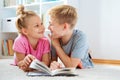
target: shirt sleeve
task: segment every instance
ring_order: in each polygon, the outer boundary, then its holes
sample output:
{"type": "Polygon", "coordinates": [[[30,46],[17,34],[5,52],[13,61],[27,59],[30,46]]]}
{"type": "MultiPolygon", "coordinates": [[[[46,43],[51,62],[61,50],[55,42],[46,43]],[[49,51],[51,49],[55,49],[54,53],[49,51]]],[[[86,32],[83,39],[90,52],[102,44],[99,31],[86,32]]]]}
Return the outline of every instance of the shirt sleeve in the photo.
{"type": "Polygon", "coordinates": [[[26,49],[24,41],[21,39],[16,39],[14,42],[13,47],[13,49],[15,52],[19,52],[25,54],[26,53],[26,49]]]}
{"type": "Polygon", "coordinates": [[[89,48],[87,39],[86,35],[82,33],[80,36],[75,39],[71,53],[71,57],[76,58],[78,58],[82,60],[83,59],[88,55],[88,50],[89,48]]]}
{"type": "Polygon", "coordinates": [[[44,53],[43,51],[44,54],[50,52],[50,43],[48,39],[45,41],[44,48],[44,53]]]}

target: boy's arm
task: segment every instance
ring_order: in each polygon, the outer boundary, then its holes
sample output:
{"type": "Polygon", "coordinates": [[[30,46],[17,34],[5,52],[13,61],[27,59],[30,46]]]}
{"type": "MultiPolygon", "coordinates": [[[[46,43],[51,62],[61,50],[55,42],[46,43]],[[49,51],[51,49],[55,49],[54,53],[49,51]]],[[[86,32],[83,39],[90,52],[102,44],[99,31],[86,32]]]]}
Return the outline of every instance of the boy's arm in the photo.
{"type": "MultiPolygon", "coordinates": [[[[80,62],[80,59],[76,58],[69,57],[68,55],[65,54],[64,50],[61,47],[59,42],[59,39],[54,39],[52,37],[49,36],[52,42],[52,44],[56,51],[57,55],[61,60],[65,66],[65,67],[75,67],[76,68],[80,62]]],[[[55,62],[54,64],[52,65],[52,62],[50,66],[52,66],[56,68],[59,67],[58,63],[55,62]],[[55,67],[56,66],[56,67],[55,67]]],[[[55,58],[51,59],[54,60],[55,58]]]]}
{"type": "Polygon", "coordinates": [[[80,59],[76,58],[68,57],[70,56],[66,55],[62,48],[59,46],[54,47],[56,48],[56,50],[57,54],[65,66],[66,67],[75,67],[76,68],[80,62],[80,59]]]}
{"type": "MultiPolygon", "coordinates": [[[[66,66],[64,67],[77,67],[80,62],[80,59],[70,57],[67,55],[65,53],[62,49],[60,46],[60,49],[57,50],[56,48],[57,54],[58,56],[56,57],[52,57],[52,60],[50,66],[51,70],[57,69],[62,67],[62,64],[58,62],[57,61],[58,57],[59,55],[59,57],[64,65],[66,66]],[[60,58],[60,56],[61,56],[61,57],[60,58]]],[[[81,68],[81,65],[80,66],[81,68]]]]}

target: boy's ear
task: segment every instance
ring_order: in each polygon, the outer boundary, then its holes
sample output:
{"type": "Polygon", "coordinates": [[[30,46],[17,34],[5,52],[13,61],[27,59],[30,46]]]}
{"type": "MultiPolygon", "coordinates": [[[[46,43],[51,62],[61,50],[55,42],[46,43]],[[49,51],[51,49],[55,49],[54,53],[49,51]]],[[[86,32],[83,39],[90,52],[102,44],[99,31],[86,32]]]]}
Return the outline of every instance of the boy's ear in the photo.
{"type": "Polygon", "coordinates": [[[64,23],[64,29],[68,29],[69,28],[69,24],[68,23],[64,23]]]}
{"type": "Polygon", "coordinates": [[[27,30],[24,28],[21,29],[21,30],[23,34],[27,35],[27,30]]]}

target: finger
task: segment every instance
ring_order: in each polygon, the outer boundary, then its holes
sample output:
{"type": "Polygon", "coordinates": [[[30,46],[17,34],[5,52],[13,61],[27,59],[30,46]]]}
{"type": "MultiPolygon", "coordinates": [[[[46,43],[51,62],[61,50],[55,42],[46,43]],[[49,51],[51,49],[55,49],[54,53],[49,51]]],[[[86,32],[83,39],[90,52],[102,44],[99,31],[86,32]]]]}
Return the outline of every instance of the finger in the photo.
{"type": "Polygon", "coordinates": [[[26,72],[29,71],[29,68],[24,66],[25,67],[21,67],[22,70],[26,72]]]}
{"type": "Polygon", "coordinates": [[[29,63],[25,60],[23,60],[23,65],[22,66],[28,67],[29,65],[29,63]]]}
{"type": "Polygon", "coordinates": [[[57,69],[57,68],[56,64],[55,66],[53,62],[52,64],[51,62],[50,69],[53,70],[57,69]]]}
{"type": "Polygon", "coordinates": [[[31,55],[31,59],[32,61],[37,58],[35,58],[35,57],[31,55]]]}
{"type": "Polygon", "coordinates": [[[21,69],[24,71],[25,71],[26,67],[24,66],[18,67],[21,69]]]}
{"type": "Polygon", "coordinates": [[[54,70],[59,68],[60,66],[60,64],[58,62],[54,61],[53,61],[50,66],[51,70],[54,70]]]}
{"type": "Polygon", "coordinates": [[[62,63],[56,62],[54,62],[54,65],[58,66],[56,67],[58,68],[62,68],[62,63]]]}
{"type": "Polygon", "coordinates": [[[54,64],[52,62],[50,65],[50,69],[52,70],[56,69],[54,67],[54,64]]]}
{"type": "Polygon", "coordinates": [[[27,66],[31,63],[31,59],[30,61],[29,57],[26,57],[24,60],[24,64],[27,66]]]}
{"type": "Polygon", "coordinates": [[[29,55],[26,56],[24,60],[24,62],[27,66],[31,64],[30,63],[36,58],[34,56],[29,54],[29,55]]]}
{"type": "Polygon", "coordinates": [[[61,64],[55,61],[52,63],[57,66],[61,66],[59,65],[61,64]]]}
{"type": "Polygon", "coordinates": [[[35,57],[31,55],[29,55],[26,57],[26,61],[29,63],[31,63],[33,61],[35,57]]]}
{"type": "Polygon", "coordinates": [[[28,65],[29,65],[30,62],[29,62],[27,57],[24,61],[25,64],[28,65]]]}
{"type": "Polygon", "coordinates": [[[33,56],[32,55],[28,55],[27,60],[30,64],[31,63],[33,59],[33,56]]]}
{"type": "Polygon", "coordinates": [[[61,62],[59,66],[61,69],[63,66],[63,64],[61,62]]]}

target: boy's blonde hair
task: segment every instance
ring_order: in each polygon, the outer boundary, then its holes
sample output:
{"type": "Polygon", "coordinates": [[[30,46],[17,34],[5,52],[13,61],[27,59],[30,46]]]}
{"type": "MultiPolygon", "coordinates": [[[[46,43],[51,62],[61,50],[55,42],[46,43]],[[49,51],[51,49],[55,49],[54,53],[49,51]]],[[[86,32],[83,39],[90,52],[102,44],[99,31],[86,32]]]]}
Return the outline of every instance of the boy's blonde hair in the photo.
{"type": "Polygon", "coordinates": [[[18,16],[16,22],[16,26],[18,30],[19,33],[21,33],[21,29],[23,28],[27,28],[26,22],[27,24],[27,19],[33,16],[38,16],[35,12],[31,11],[24,11],[24,6],[23,5],[19,5],[16,12],[17,16],[18,16]]]}
{"type": "Polygon", "coordinates": [[[56,21],[60,24],[67,23],[71,25],[71,27],[72,29],[75,25],[77,21],[77,13],[75,8],[69,5],[60,5],[56,6],[50,9],[49,12],[50,17],[54,18],[55,20],[56,21]]]}

